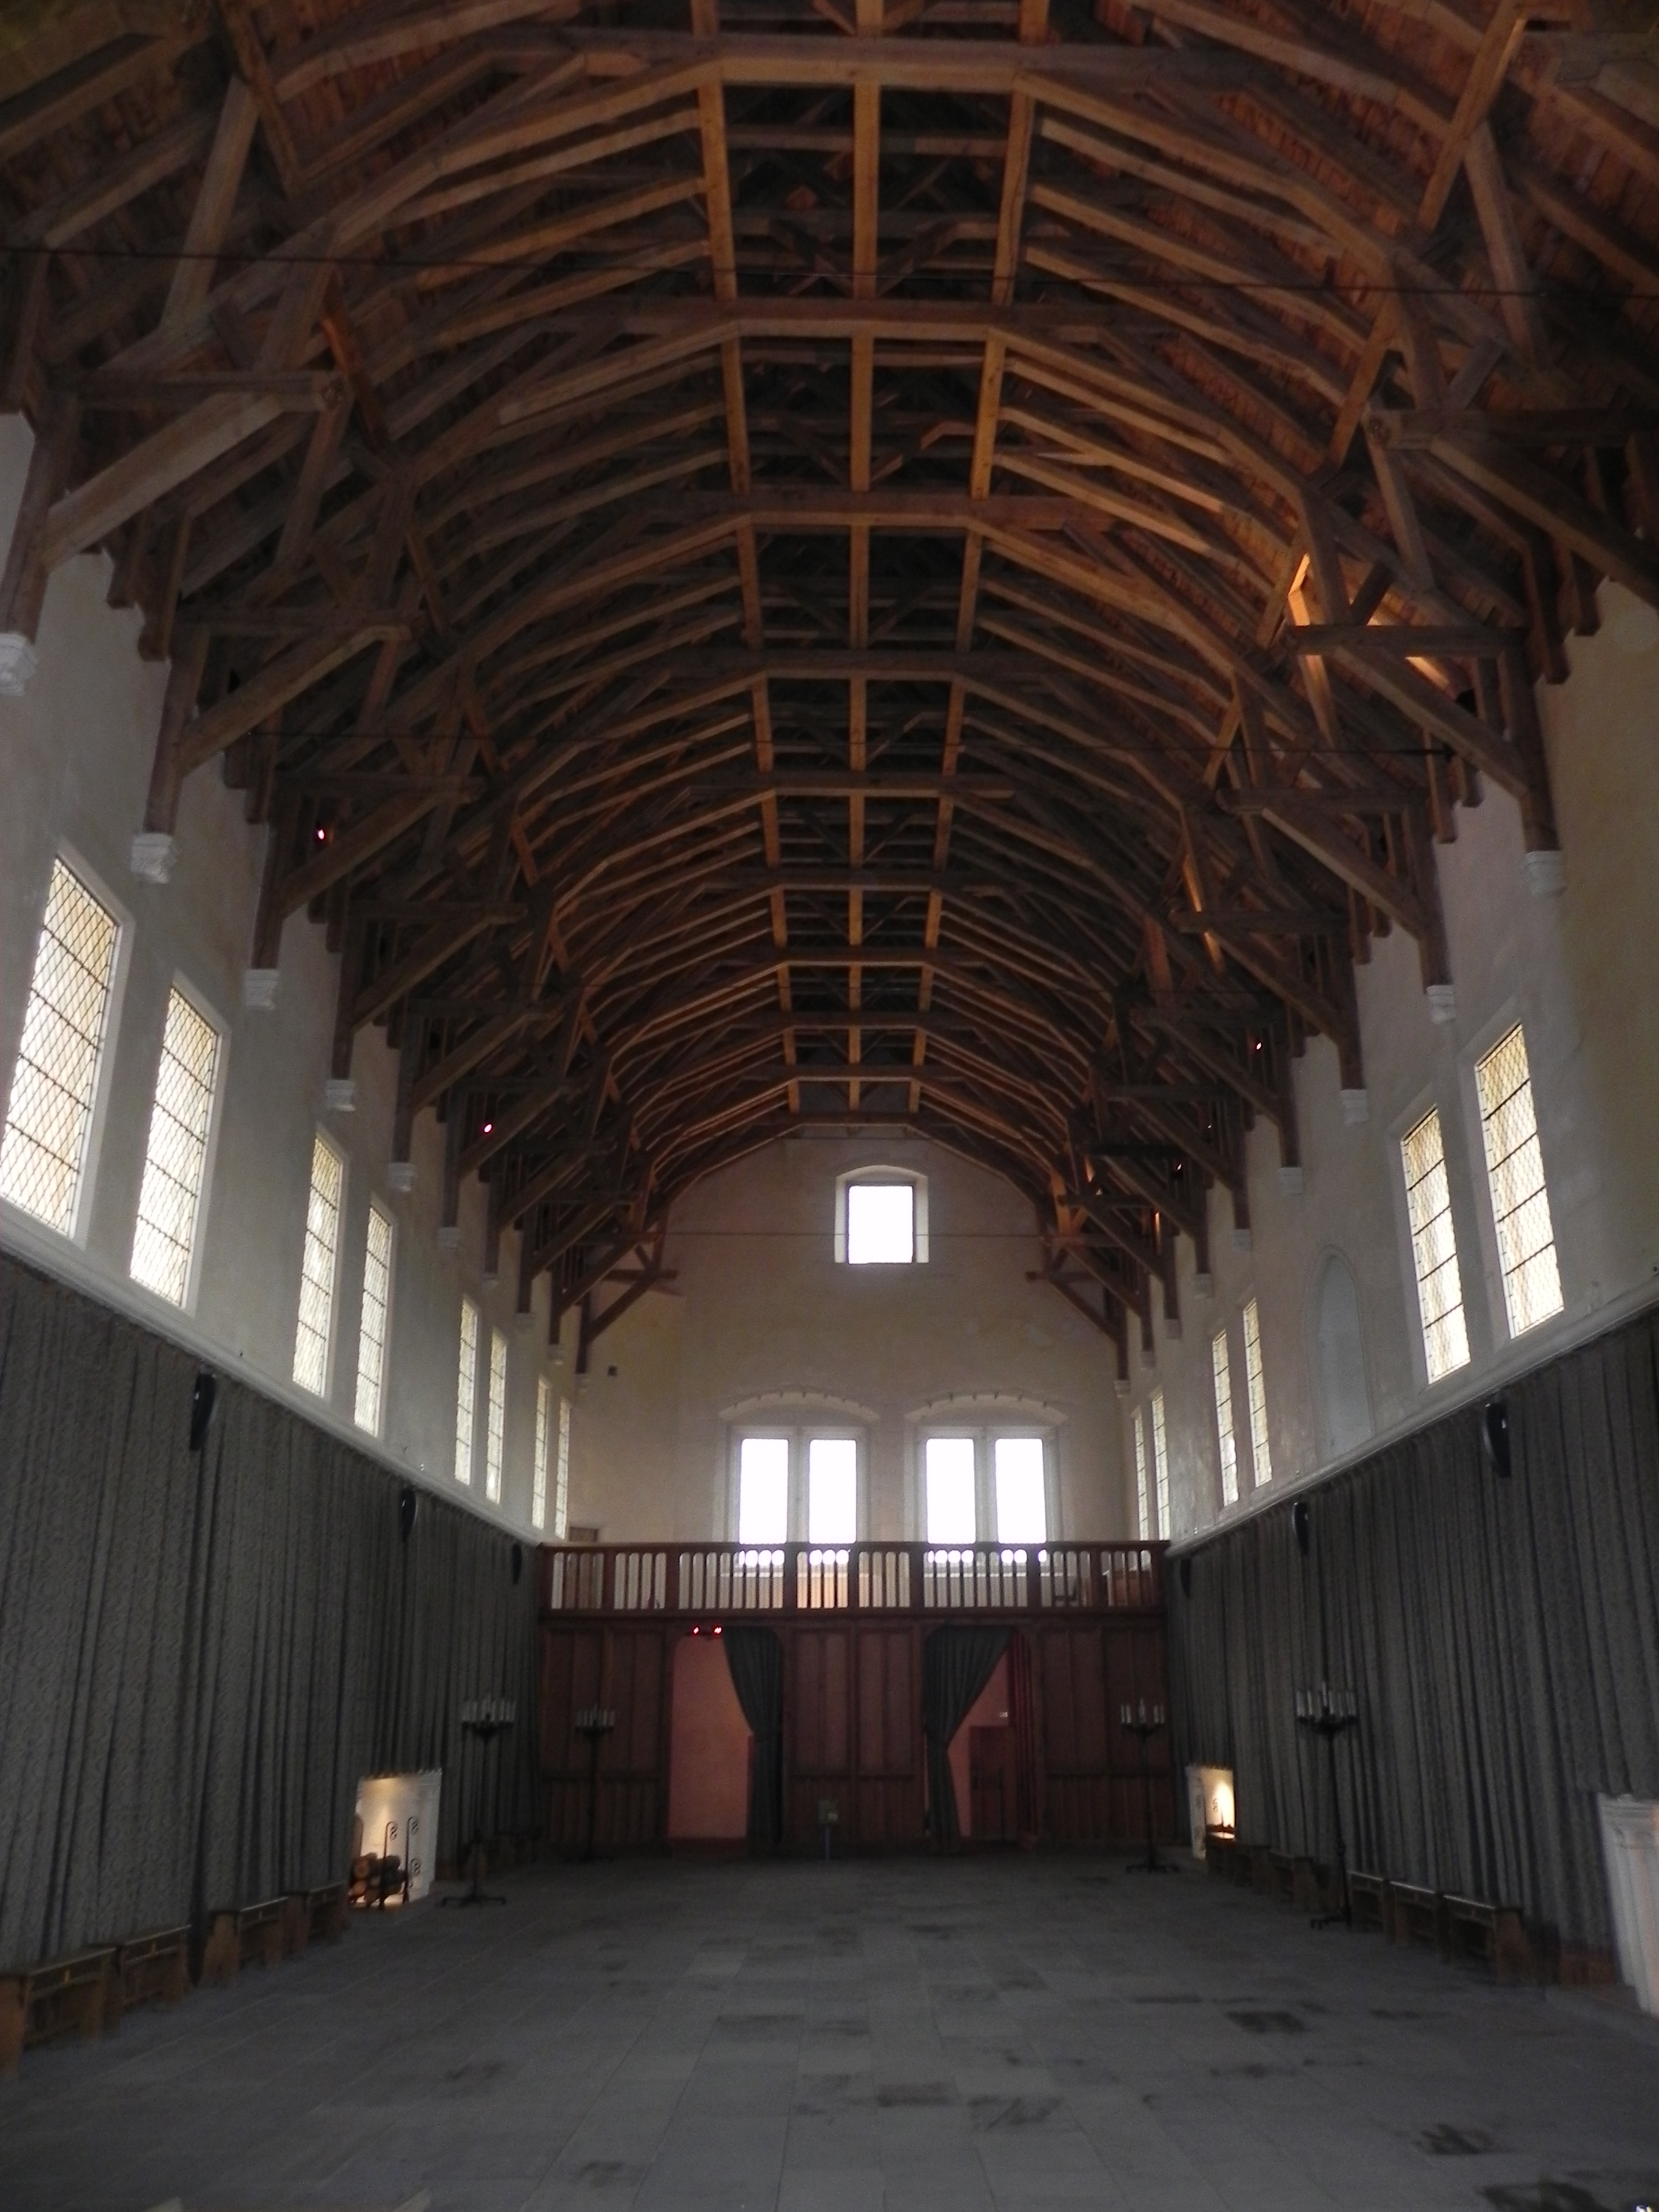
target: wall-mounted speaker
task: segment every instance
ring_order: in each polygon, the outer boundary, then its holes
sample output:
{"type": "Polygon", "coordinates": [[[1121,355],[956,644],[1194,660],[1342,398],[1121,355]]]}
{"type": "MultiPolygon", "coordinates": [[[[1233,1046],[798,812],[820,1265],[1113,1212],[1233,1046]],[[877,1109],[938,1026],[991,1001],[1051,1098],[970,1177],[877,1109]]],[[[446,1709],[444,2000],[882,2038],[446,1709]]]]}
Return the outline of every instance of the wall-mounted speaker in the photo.
{"type": "Polygon", "coordinates": [[[522,1545],[515,1540],[511,1547],[510,1564],[511,1581],[516,1587],[521,1580],[524,1565],[524,1553],[522,1545]]]}
{"type": "Polygon", "coordinates": [[[1310,1549],[1311,1527],[1310,1510],[1306,1500],[1298,1498],[1291,1505],[1291,1522],[1298,1550],[1304,1558],[1308,1556],[1310,1549]]]}
{"type": "Polygon", "coordinates": [[[419,1493],[413,1485],[406,1483],[400,1487],[398,1507],[400,1539],[406,1543],[416,1524],[419,1510],[419,1493]]]}
{"type": "Polygon", "coordinates": [[[1509,1424],[1506,1402],[1501,1396],[1486,1401],[1481,1410],[1480,1431],[1483,1455],[1495,1474],[1502,1479],[1510,1479],[1512,1470],[1509,1424]]]}
{"type": "Polygon", "coordinates": [[[210,1370],[202,1370],[196,1376],[192,1392],[189,1434],[189,1450],[199,1454],[204,1449],[216,1407],[217,1395],[217,1378],[210,1370]]]}

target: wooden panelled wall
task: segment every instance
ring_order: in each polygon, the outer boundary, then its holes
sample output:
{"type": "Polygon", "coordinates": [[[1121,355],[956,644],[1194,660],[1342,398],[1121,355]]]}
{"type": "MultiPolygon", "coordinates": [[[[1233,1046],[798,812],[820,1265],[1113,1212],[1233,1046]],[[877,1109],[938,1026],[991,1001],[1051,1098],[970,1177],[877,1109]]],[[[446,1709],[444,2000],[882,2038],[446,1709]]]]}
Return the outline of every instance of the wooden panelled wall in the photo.
{"type": "MultiPolygon", "coordinates": [[[[937,1627],[985,1621],[983,1614],[933,1613],[922,1618],[773,1618],[762,1623],[781,1638],[784,1662],[784,1847],[817,1848],[820,1801],[834,1799],[839,1814],[836,1847],[870,1850],[916,1849],[927,1842],[921,1692],[922,1644],[937,1627]]],[[[596,1847],[614,1851],[667,1844],[674,1650],[694,1625],[687,1619],[544,1615],[541,1630],[541,1745],[550,1838],[556,1846],[578,1850],[586,1838],[589,1750],[573,1726],[576,1713],[596,1705],[615,1710],[616,1726],[601,1747],[595,1820],[596,1847]]],[[[1144,1837],[1144,1796],[1139,1744],[1117,1720],[1123,1702],[1167,1703],[1164,1619],[1161,1609],[1121,1615],[1022,1617],[1006,1624],[1029,1642],[1033,1666],[1039,1840],[1067,1846],[1134,1844],[1144,1837]]],[[[1166,1742],[1155,1739],[1149,1749],[1154,1832],[1161,1841],[1174,1836],[1174,1790],[1166,1742]]]]}

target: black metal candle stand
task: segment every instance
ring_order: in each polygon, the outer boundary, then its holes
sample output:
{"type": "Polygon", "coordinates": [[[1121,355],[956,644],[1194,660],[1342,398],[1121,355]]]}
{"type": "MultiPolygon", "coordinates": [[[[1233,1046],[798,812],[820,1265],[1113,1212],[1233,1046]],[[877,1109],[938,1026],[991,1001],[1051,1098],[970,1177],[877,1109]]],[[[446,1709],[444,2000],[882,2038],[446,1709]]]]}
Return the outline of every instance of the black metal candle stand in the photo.
{"type": "Polygon", "coordinates": [[[1334,1911],[1315,1915],[1310,1923],[1315,1929],[1339,1924],[1351,1928],[1352,1920],[1336,1759],[1337,1740],[1358,1728],[1357,1697],[1352,1689],[1334,1689],[1322,1682],[1316,1687],[1297,1691],[1297,1722],[1322,1739],[1327,1749],[1334,1817],[1338,1904],[1334,1911]]]}
{"type": "Polygon", "coordinates": [[[578,1711],[574,1718],[574,1731],[586,1741],[589,1750],[588,1800],[585,1844],[580,1856],[584,1862],[592,1861],[595,1854],[597,1796],[600,1748],[605,1737],[615,1729],[617,1717],[615,1711],[594,1706],[578,1711]]]}
{"type": "Polygon", "coordinates": [[[486,1771],[489,1745],[514,1725],[515,1702],[502,1698],[485,1698],[469,1701],[461,1707],[460,1723],[464,1736],[470,1736],[478,1744],[471,1880],[468,1889],[461,1894],[446,1894],[440,1901],[443,1906],[506,1905],[505,1895],[487,1893],[482,1889],[483,1841],[486,1771]]]}
{"type": "Polygon", "coordinates": [[[1167,1724],[1164,1709],[1158,1704],[1148,1705],[1143,1700],[1133,1705],[1125,1703],[1120,1708],[1121,1725],[1139,1739],[1142,1785],[1146,1856],[1132,1863],[1128,1870],[1153,1874],[1179,1874],[1179,1867],[1160,1856],[1154,1840],[1152,1801],[1147,1747],[1150,1738],[1165,1731],[1167,1724]]]}

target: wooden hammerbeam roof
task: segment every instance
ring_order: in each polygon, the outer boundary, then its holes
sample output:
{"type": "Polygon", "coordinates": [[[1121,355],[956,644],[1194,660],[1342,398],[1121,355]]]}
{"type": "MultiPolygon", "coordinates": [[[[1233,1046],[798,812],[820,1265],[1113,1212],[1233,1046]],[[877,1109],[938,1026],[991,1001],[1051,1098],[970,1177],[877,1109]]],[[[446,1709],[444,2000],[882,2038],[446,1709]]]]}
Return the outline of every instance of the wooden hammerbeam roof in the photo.
{"type": "Polygon", "coordinates": [[[252,969],[273,968],[283,920],[304,908],[340,954],[334,1076],[349,1079],[357,1030],[380,1023],[400,1055],[396,1158],[429,1107],[445,1123],[445,1220],[471,1174],[487,1182],[492,1264],[515,1229],[521,1296],[548,1270],[556,1314],[639,1255],[631,1283],[658,1266],[666,1209],[697,1176],[796,1127],[912,1128],[998,1170],[1033,1199],[1057,1286],[1118,1340],[1175,1298],[1175,1237],[1205,1238],[1205,1190],[1223,1183],[1246,1226],[1243,1134],[1264,1113],[1297,1162],[1289,1063],[1313,1032],[1334,1042],[1345,1090],[1363,1091],[1352,967],[1391,928],[1416,939],[1425,986],[1450,984],[1432,849],[1492,781],[1518,802],[1529,850],[1556,846],[1533,682],[1559,678],[1604,576],[1659,605],[1659,75],[1649,9],[1577,0],[40,0],[0,43],[1,404],[28,412],[37,446],[0,601],[0,675],[21,684],[50,570],[99,546],[169,678],[141,854],[164,873],[183,780],[216,770],[270,829],[252,969]]]}

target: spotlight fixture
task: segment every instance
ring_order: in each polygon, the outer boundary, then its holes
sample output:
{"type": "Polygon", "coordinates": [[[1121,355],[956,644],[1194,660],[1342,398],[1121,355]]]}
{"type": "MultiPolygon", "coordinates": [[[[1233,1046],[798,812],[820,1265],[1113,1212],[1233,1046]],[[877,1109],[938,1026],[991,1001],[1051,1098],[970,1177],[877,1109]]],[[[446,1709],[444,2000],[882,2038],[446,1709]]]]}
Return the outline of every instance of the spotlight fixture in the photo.
{"type": "Polygon", "coordinates": [[[407,1542],[417,1519],[420,1502],[418,1492],[413,1485],[406,1483],[400,1487],[398,1507],[400,1537],[404,1543],[407,1542]]]}
{"type": "Polygon", "coordinates": [[[1310,1508],[1305,1499],[1297,1499],[1291,1506],[1291,1522],[1298,1549],[1304,1558],[1308,1556],[1310,1549],[1311,1523],[1310,1508]]]}
{"type": "Polygon", "coordinates": [[[1513,1472],[1506,1401],[1500,1396],[1486,1401],[1481,1410],[1480,1433],[1483,1454],[1492,1472],[1501,1479],[1509,1479],[1513,1472]]]}
{"type": "Polygon", "coordinates": [[[193,1453],[202,1452],[216,1409],[217,1378],[210,1370],[202,1370],[196,1376],[192,1392],[189,1435],[189,1449],[193,1453]]]}
{"type": "Polygon", "coordinates": [[[1183,1555],[1180,1559],[1178,1571],[1180,1584],[1183,1596],[1190,1596],[1192,1577],[1192,1563],[1190,1555],[1183,1555]]]}

